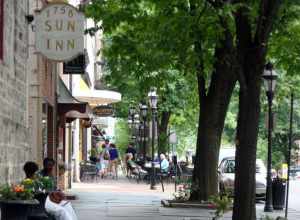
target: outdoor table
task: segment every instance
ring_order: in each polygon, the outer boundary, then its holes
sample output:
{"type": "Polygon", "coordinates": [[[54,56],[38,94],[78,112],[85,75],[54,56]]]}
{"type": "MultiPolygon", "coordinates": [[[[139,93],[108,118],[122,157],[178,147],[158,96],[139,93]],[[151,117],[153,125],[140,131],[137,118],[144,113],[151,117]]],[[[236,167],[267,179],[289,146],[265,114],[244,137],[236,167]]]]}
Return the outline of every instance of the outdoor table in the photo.
{"type": "MultiPolygon", "coordinates": [[[[150,169],[148,168],[152,168],[152,163],[150,162],[148,162],[144,164],[144,167],[150,169]]],[[[155,169],[160,169],[160,164],[157,162],[155,162],[155,169]]]]}
{"type": "Polygon", "coordinates": [[[34,206],[38,206],[39,204],[39,202],[38,201],[34,199],[35,200],[0,200],[1,210],[1,220],[27,220],[30,208],[34,206]]]}

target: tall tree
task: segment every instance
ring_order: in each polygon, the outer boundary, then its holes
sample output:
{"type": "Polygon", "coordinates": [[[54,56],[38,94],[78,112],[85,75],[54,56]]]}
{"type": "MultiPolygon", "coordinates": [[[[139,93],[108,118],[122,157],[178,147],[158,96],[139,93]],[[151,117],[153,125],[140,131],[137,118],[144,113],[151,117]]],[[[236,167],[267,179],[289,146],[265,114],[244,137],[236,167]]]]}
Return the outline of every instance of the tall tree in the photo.
{"type": "MultiPolygon", "coordinates": [[[[232,91],[236,81],[236,77],[234,65],[232,65],[235,52],[233,48],[233,37],[232,33],[233,23],[228,22],[231,9],[228,9],[223,13],[221,8],[217,9],[205,1],[191,0],[187,1],[175,0],[158,1],[144,0],[137,1],[95,1],[87,8],[87,15],[91,16],[97,20],[102,21],[104,33],[110,36],[110,46],[104,54],[111,58],[110,67],[113,74],[122,69],[122,72],[131,73],[136,77],[146,79],[149,84],[155,85],[161,83],[164,76],[168,80],[168,74],[171,70],[175,70],[182,74],[192,86],[196,84],[186,95],[190,96],[194,94],[198,94],[198,109],[200,113],[199,120],[195,169],[193,177],[193,191],[191,199],[196,200],[207,200],[209,196],[217,193],[217,176],[218,154],[225,117],[232,91]]],[[[167,113],[165,118],[169,118],[167,113]]]]}
{"type": "Polygon", "coordinates": [[[255,185],[256,151],[259,123],[261,83],[262,75],[266,58],[267,48],[269,38],[273,24],[276,20],[280,4],[280,1],[262,0],[256,4],[239,1],[244,4],[237,11],[235,16],[237,44],[237,60],[239,71],[239,82],[240,86],[239,99],[239,109],[237,126],[236,145],[236,160],[234,204],[233,220],[238,220],[243,219],[248,220],[252,220],[256,219],[255,204],[255,185]],[[256,15],[254,22],[251,15],[254,11],[256,15]]]}

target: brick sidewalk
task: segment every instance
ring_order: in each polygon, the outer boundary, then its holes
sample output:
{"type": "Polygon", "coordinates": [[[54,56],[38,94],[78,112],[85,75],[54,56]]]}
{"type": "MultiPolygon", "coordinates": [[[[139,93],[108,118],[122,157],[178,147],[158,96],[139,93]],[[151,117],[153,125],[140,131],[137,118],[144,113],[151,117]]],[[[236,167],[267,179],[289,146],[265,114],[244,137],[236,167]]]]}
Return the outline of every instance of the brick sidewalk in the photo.
{"type": "MultiPolygon", "coordinates": [[[[70,192],[75,194],[78,196],[78,200],[73,201],[72,203],[76,211],[79,220],[154,220],[208,220],[212,218],[212,210],[201,209],[197,208],[165,208],[161,206],[161,200],[172,198],[172,194],[174,191],[174,185],[166,185],[166,193],[163,193],[159,185],[156,191],[150,190],[150,185],[142,183],[138,184],[133,180],[129,181],[126,179],[115,180],[105,179],[107,180],[102,180],[98,183],[87,184],[81,183],[73,184],[73,188],[70,192]]],[[[289,214],[289,220],[300,220],[300,213],[290,209],[289,214]]],[[[264,215],[263,210],[263,204],[257,204],[257,217],[264,215]]],[[[284,212],[274,212],[269,216],[283,216],[284,212]]],[[[228,220],[231,219],[231,213],[227,213],[224,219],[228,220]]]]}

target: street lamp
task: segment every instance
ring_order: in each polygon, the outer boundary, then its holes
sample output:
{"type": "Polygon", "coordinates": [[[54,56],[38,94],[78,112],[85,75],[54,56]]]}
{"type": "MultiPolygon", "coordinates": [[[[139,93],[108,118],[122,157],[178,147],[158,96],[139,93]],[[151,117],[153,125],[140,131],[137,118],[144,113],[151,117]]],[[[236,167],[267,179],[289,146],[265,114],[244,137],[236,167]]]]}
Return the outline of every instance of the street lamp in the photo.
{"type": "Polygon", "coordinates": [[[151,165],[152,171],[151,176],[150,189],[152,189],[152,190],[156,189],[155,184],[155,171],[154,154],[155,134],[156,117],[157,111],[157,101],[158,97],[156,92],[156,88],[152,88],[150,92],[148,93],[149,103],[151,108],[152,114],[152,138],[151,136],[152,142],[152,161],[151,165]]]}
{"type": "Polygon", "coordinates": [[[273,211],[272,198],[272,178],[271,174],[272,164],[272,128],[273,130],[272,103],[276,84],[276,80],[278,76],[274,69],[273,71],[273,66],[271,63],[267,63],[264,70],[263,77],[265,87],[266,91],[266,95],[268,100],[268,146],[267,177],[266,199],[265,204],[264,211],[267,212],[271,212],[273,211]]]}
{"type": "Polygon", "coordinates": [[[128,124],[131,130],[132,135],[132,139],[133,139],[134,133],[135,117],[135,108],[132,106],[130,106],[129,111],[128,120],[128,124]]]}
{"type": "MultiPolygon", "coordinates": [[[[139,147],[141,146],[138,145],[139,139],[139,126],[140,122],[139,115],[138,113],[135,113],[134,118],[134,126],[133,133],[135,136],[136,137],[135,142],[136,149],[139,151],[139,147]]],[[[138,153],[139,155],[139,152],[138,153]]]]}
{"type": "Polygon", "coordinates": [[[146,157],[146,133],[147,129],[146,128],[146,124],[147,118],[148,108],[146,104],[140,104],[140,113],[142,117],[143,121],[143,127],[142,125],[143,131],[143,158],[145,161],[146,157]]]}

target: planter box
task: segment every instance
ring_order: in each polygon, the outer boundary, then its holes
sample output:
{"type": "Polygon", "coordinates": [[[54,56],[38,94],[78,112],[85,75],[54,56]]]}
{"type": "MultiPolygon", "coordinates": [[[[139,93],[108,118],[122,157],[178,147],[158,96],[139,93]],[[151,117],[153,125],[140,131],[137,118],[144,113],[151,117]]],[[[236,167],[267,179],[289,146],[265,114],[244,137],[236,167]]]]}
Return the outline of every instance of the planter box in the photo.
{"type": "Polygon", "coordinates": [[[1,210],[1,220],[27,220],[27,218],[29,211],[32,206],[36,206],[40,204],[39,203],[37,200],[2,200],[1,202],[0,200],[1,210]]]}

